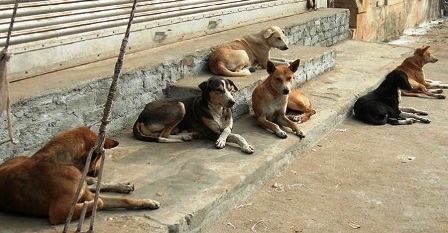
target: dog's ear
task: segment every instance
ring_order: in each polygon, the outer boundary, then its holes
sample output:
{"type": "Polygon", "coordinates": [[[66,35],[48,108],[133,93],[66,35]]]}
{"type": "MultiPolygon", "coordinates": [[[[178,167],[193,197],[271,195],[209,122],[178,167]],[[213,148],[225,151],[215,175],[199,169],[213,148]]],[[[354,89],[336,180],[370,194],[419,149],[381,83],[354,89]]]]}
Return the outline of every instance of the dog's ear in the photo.
{"type": "Polygon", "coordinates": [[[119,145],[119,142],[108,138],[106,138],[104,144],[104,148],[107,149],[111,149],[119,145]]]}
{"type": "Polygon", "coordinates": [[[238,91],[238,89],[236,85],[235,86],[234,82],[229,79],[227,79],[227,80],[232,87],[233,87],[235,91],[238,91]]]}
{"type": "Polygon", "coordinates": [[[265,39],[269,38],[274,32],[275,31],[270,28],[267,28],[264,33],[263,36],[265,39]]]}
{"type": "Polygon", "coordinates": [[[269,75],[270,74],[271,74],[275,72],[276,68],[273,62],[272,62],[268,60],[267,63],[266,69],[269,75]]]}
{"type": "Polygon", "coordinates": [[[205,81],[201,83],[197,86],[203,91],[205,91],[206,90],[208,85],[208,81],[205,81]]]}
{"type": "Polygon", "coordinates": [[[289,68],[293,73],[296,72],[300,64],[300,59],[298,59],[296,60],[290,64],[289,68]]]}
{"type": "Polygon", "coordinates": [[[424,46],[424,44],[421,48],[417,48],[415,52],[415,53],[419,55],[423,55],[429,48],[431,46],[424,46]]]}

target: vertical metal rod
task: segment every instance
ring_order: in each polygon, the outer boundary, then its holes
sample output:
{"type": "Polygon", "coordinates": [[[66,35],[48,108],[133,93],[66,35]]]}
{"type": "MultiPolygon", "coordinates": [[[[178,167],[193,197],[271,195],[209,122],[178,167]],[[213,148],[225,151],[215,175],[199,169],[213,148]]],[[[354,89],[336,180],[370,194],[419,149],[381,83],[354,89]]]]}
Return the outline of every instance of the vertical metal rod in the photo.
{"type": "Polygon", "coordinates": [[[87,209],[88,203],[87,201],[84,201],[79,220],[77,230],[74,232],[81,232],[82,230],[82,225],[84,221],[87,209]]]}
{"type": "Polygon", "coordinates": [[[5,50],[8,51],[11,36],[14,22],[15,22],[15,18],[17,11],[18,5],[20,1],[21,0],[16,0],[12,15],[10,24],[9,29],[7,35],[5,46],[5,50]]]}

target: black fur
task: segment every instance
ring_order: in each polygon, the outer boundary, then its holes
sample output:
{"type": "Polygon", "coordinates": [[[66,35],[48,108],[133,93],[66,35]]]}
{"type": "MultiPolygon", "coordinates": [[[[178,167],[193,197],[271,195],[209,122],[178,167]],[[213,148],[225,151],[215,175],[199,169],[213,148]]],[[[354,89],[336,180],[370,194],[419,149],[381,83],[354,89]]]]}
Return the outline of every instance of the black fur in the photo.
{"type": "MultiPolygon", "coordinates": [[[[142,141],[159,142],[160,137],[144,136],[135,125],[140,122],[147,122],[154,118],[159,119],[162,123],[165,118],[174,117],[181,120],[173,131],[178,132],[188,131],[189,132],[194,132],[193,138],[204,138],[213,140],[217,140],[222,132],[214,132],[204,121],[205,118],[210,119],[214,119],[210,112],[209,105],[212,104],[210,98],[210,92],[215,91],[221,91],[222,81],[224,81],[226,86],[232,86],[234,90],[238,90],[235,84],[231,80],[221,77],[214,76],[198,85],[202,92],[202,94],[198,96],[181,99],[168,99],[158,100],[147,104],[144,109],[140,114],[137,120],[134,124],[133,131],[135,137],[142,141]],[[175,104],[181,102],[186,110],[182,111],[181,106],[177,104],[175,104]]],[[[232,116],[232,107],[235,102],[229,102],[230,107],[225,107],[222,113],[222,117],[228,121],[232,116]]]]}
{"type": "Polygon", "coordinates": [[[361,97],[355,102],[354,109],[355,116],[362,121],[369,124],[378,125],[383,125],[387,123],[395,124],[398,119],[401,112],[399,109],[399,89],[409,91],[413,90],[405,73],[398,70],[394,70],[388,74],[383,82],[376,89],[361,97]]]}

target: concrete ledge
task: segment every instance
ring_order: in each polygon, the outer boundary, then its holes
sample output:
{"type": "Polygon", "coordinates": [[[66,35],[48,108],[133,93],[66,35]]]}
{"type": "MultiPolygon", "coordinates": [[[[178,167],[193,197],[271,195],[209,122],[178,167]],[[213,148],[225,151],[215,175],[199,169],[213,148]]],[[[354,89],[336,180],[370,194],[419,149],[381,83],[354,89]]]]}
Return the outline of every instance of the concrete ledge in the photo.
{"type": "MultiPolygon", "coordinates": [[[[309,121],[301,125],[302,130],[308,135],[302,140],[290,133],[287,139],[280,139],[256,125],[253,115],[249,114],[236,121],[234,131],[244,136],[257,150],[251,155],[244,154],[236,147],[229,145],[221,150],[215,149],[213,141],[197,140],[187,143],[169,144],[141,142],[133,139],[129,129],[115,137],[120,141],[120,146],[108,152],[105,173],[105,180],[114,182],[121,181],[130,181],[136,185],[136,190],[130,196],[156,199],[162,203],[161,209],[153,211],[117,211],[99,212],[95,225],[98,232],[107,229],[112,229],[122,232],[201,232],[224,213],[239,205],[251,194],[259,188],[266,179],[276,174],[281,167],[295,159],[300,159],[300,153],[313,145],[336,125],[351,114],[353,104],[356,98],[377,86],[388,72],[400,63],[404,57],[411,53],[414,49],[390,45],[355,41],[346,41],[333,47],[338,55],[336,67],[331,71],[302,85],[300,89],[309,96],[317,112],[309,121]]],[[[61,230],[63,226],[49,226],[46,219],[19,217],[0,213],[0,224],[3,230],[10,232],[53,232],[61,230]]],[[[76,229],[76,223],[73,223],[72,229],[76,229]]]]}
{"type": "MultiPolygon", "coordinates": [[[[120,80],[118,93],[113,106],[111,123],[108,127],[109,133],[114,134],[119,131],[130,127],[145,104],[153,100],[166,97],[166,90],[170,84],[187,76],[202,74],[207,71],[206,67],[208,54],[213,46],[231,41],[242,36],[262,29],[272,25],[283,27],[292,44],[319,46],[328,46],[347,38],[348,26],[348,11],[344,9],[324,9],[316,11],[259,23],[203,37],[185,41],[127,55],[120,80]]],[[[7,144],[0,146],[0,160],[7,157],[34,151],[54,135],[61,131],[80,125],[98,125],[103,113],[103,108],[109,88],[116,58],[102,61],[36,77],[18,82],[11,83],[10,88],[12,103],[12,120],[16,137],[22,142],[18,145],[7,144]]],[[[0,129],[0,138],[6,138],[6,122],[3,118],[3,123],[0,129]]]]}
{"type": "MultiPolygon", "coordinates": [[[[287,51],[273,50],[272,53],[272,57],[278,57],[285,58],[290,60],[301,59],[301,63],[294,76],[294,85],[297,87],[314,78],[334,68],[336,64],[336,53],[334,49],[327,47],[316,47],[292,45],[287,51]]],[[[256,85],[267,77],[267,73],[265,69],[258,69],[258,70],[250,75],[250,76],[230,78],[240,90],[234,94],[236,102],[234,109],[234,117],[238,118],[248,113],[251,105],[251,94],[256,85]]],[[[190,76],[171,84],[167,91],[167,97],[180,98],[188,96],[198,95],[201,93],[198,85],[209,78],[212,74],[204,74],[202,75],[190,76]]]]}

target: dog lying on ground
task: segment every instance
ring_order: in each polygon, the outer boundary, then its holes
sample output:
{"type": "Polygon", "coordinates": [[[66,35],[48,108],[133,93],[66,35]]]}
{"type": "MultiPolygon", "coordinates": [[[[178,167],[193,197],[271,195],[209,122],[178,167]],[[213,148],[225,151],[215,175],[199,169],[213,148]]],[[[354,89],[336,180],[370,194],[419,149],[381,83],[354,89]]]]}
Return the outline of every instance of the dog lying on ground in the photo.
{"type": "Polygon", "coordinates": [[[297,59],[288,66],[281,65],[276,67],[271,61],[267,61],[267,67],[268,77],[253,90],[252,97],[252,107],[258,124],[262,127],[271,131],[281,138],[286,138],[287,134],[279,126],[283,126],[291,128],[299,138],[304,138],[305,134],[299,129],[298,125],[286,116],[286,112],[288,101],[288,96],[291,92],[294,75],[298,68],[300,63],[300,59],[297,59]]]}
{"type": "Polygon", "coordinates": [[[440,99],[445,99],[446,97],[441,94],[444,91],[441,89],[433,89],[438,88],[448,89],[448,84],[443,84],[439,81],[435,81],[427,79],[425,79],[425,75],[423,70],[423,66],[428,63],[436,63],[439,59],[433,56],[429,50],[428,50],[430,46],[424,46],[416,49],[412,56],[409,57],[404,60],[401,65],[395,68],[404,72],[407,76],[411,85],[413,88],[413,92],[402,91],[402,95],[407,96],[424,97],[421,93],[427,96],[440,99]],[[427,90],[432,89],[434,90],[427,90]]]}
{"type": "Polygon", "coordinates": [[[411,124],[417,121],[417,120],[423,123],[430,123],[430,120],[419,116],[420,115],[429,115],[425,112],[412,108],[399,108],[400,96],[400,90],[412,91],[412,88],[405,73],[399,70],[394,70],[388,74],[383,82],[376,89],[361,97],[354,103],[354,113],[357,118],[366,123],[376,125],[383,125],[387,123],[394,125],[398,125],[411,124]]]}
{"type": "Polygon", "coordinates": [[[286,115],[289,119],[295,122],[302,123],[308,121],[312,115],[313,115],[317,112],[312,108],[312,106],[309,99],[300,91],[298,89],[292,88],[291,91],[288,96],[288,99],[286,115]]]}
{"type": "Polygon", "coordinates": [[[238,39],[230,43],[218,46],[212,51],[209,57],[209,66],[210,70],[213,74],[222,75],[229,77],[247,76],[256,70],[256,69],[259,64],[264,70],[268,60],[276,60],[277,64],[289,64],[286,60],[282,59],[270,58],[270,48],[277,48],[281,50],[288,50],[288,41],[282,29],[276,26],[272,26],[265,29],[238,39]]]}
{"type": "Polygon", "coordinates": [[[243,152],[250,154],[254,152],[254,148],[240,135],[231,132],[233,125],[232,108],[235,102],[231,92],[238,89],[231,80],[219,77],[212,77],[198,85],[202,92],[201,96],[192,97],[184,99],[171,99],[157,100],[146,105],[144,109],[140,114],[134,125],[133,130],[134,136],[138,139],[144,141],[167,142],[179,142],[192,140],[192,138],[201,138],[214,140],[216,148],[220,149],[225,147],[226,142],[237,143],[241,148],[243,152]],[[181,133],[186,130],[190,133],[181,133]]]}
{"type": "MultiPolygon", "coordinates": [[[[88,154],[95,143],[98,136],[87,127],[79,127],[59,134],[53,138],[40,150],[30,157],[25,156],[8,159],[0,166],[0,210],[13,213],[34,216],[48,216],[51,224],[57,224],[65,222],[82,175],[88,154]]],[[[161,205],[156,201],[149,199],[140,199],[121,197],[109,197],[101,195],[98,201],[98,210],[104,210],[120,208],[131,209],[157,209],[161,205]]],[[[94,195],[85,182],[73,215],[73,219],[79,219],[84,201],[88,202],[87,213],[92,213],[94,195]]],[[[89,170],[90,172],[94,171],[100,156],[94,152],[89,170]]],[[[117,146],[118,142],[106,138],[104,148],[109,149],[117,146]]]]}

